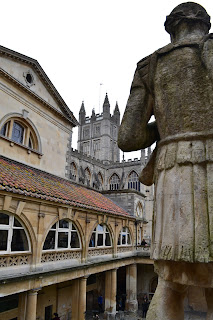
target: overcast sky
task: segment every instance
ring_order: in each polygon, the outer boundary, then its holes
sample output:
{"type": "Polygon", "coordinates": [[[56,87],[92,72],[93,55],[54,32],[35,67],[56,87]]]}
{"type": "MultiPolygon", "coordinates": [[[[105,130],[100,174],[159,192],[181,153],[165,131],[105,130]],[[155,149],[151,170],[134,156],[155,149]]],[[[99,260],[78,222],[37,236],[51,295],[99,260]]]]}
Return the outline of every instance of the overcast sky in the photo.
{"type": "MultiPolygon", "coordinates": [[[[130,87],[137,62],[157,49],[167,44],[170,40],[169,35],[165,32],[164,23],[166,17],[174,7],[183,2],[176,0],[62,0],[39,0],[35,1],[25,0],[10,0],[1,2],[1,29],[0,44],[11,49],[36,59],[42,67],[76,117],[77,119],[82,100],[84,100],[87,116],[91,115],[93,107],[98,114],[101,110],[106,91],[109,98],[112,113],[117,100],[122,116],[128,98],[130,87]]],[[[209,15],[213,17],[213,0],[203,0],[198,2],[206,9],[209,15]]],[[[75,139],[77,139],[77,129],[75,129],[75,139]]]]}

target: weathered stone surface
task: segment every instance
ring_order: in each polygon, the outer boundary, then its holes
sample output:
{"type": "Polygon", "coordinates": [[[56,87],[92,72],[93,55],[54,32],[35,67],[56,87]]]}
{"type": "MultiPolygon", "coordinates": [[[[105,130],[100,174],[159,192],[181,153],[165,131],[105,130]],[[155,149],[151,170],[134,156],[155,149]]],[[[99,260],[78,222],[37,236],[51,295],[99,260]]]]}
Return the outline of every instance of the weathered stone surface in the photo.
{"type": "MultiPolygon", "coordinates": [[[[165,24],[166,31],[170,33],[171,43],[138,62],[126,108],[119,132],[118,145],[123,151],[132,151],[147,147],[157,141],[156,149],[151,161],[141,174],[140,179],[145,184],[155,183],[155,200],[152,256],[156,261],[156,269],[160,277],[160,281],[148,313],[147,319],[183,319],[183,301],[185,294],[185,288],[190,285],[208,287],[212,288],[213,264],[212,244],[213,190],[211,169],[212,165],[211,147],[213,139],[213,68],[213,35],[208,33],[211,25],[210,18],[204,8],[194,2],[187,2],[176,7],[167,18],[165,24]],[[153,114],[157,121],[148,123],[153,114]]],[[[207,319],[213,318],[211,289],[207,289],[206,298],[208,309],[207,319]]]]}

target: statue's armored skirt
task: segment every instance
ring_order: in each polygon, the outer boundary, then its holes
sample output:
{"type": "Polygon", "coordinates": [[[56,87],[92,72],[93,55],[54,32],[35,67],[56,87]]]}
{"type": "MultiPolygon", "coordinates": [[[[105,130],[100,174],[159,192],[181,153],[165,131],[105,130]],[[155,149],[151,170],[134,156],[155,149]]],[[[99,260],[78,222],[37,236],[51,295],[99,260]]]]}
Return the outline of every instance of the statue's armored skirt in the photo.
{"type": "Polygon", "coordinates": [[[203,262],[207,263],[213,261],[213,135],[210,133],[200,134],[193,133],[189,136],[169,138],[168,141],[163,141],[159,143],[155,172],[155,199],[152,254],[152,258],[156,260],[168,260],[188,262],[203,262]]]}

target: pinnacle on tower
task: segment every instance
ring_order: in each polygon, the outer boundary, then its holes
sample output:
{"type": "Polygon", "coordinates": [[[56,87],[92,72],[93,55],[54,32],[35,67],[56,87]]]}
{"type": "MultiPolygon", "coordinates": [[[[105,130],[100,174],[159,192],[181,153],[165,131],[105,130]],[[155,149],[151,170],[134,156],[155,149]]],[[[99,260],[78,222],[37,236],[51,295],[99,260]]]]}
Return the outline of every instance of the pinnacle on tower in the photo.
{"type": "Polygon", "coordinates": [[[116,100],[116,103],[114,111],[114,115],[117,114],[121,115],[120,114],[119,107],[118,108],[118,103],[116,100]]]}
{"type": "Polygon", "coordinates": [[[79,113],[79,123],[82,124],[85,120],[86,114],[84,105],[84,101],[82,101],[81,107],[79,113]]]}
{"type": "Polygon", "coordinates": [[[115,123],[119,125],[120,123],[120,113],[117,101],[116,102],[115,108],[113,114],[113,118],[115,122],[115,123]]]}
{"type": "Polygon", "coordinates": [[[95,112],[95,109],[93,107],[92,112],[91,118],[94,122],[96,118],[95,112]]]}
{"type": "Polygon", "coordinates": [[[107,93],[106,94],[105,99],[103,105],[103,115],[108,118],[110,115],[110,106],[107,93]]]}
{"type": "Polygon", "coordinates": [[[85,113],[84,101],[82,101],[81,107],[79,113],[85,113]]]}

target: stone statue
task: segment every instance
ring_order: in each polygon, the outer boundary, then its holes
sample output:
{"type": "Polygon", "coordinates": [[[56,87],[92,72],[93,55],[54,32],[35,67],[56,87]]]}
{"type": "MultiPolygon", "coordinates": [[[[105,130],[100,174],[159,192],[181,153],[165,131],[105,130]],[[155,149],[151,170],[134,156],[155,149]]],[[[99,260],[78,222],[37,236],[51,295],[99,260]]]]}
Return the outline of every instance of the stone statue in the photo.
{"type": "Polygon", "coordinates": [[[205,288],[208,311],[207,319],[213,319],[213,34],[208,33],[211,26],[209,16],[204,8],[198,4],[191,2],[187,2],[177,6],[166,19],[165,28],[171,38],[171,43],[138,62],[131,89],[130,94],[119,132],[118,145],[124,151],[138,150],[149,146],[156,142],[156,147],[147,166],[142,172],[140,178],[141,182],[148,185],[155,183],[155,201],[153,223],[153,239],[151,256],[155,262],[155,269],[159,276],[159,282],[147,316],[148,320],[167,320],[184,319],[183,302],[188,286],[197,286],[205,288]],[[153,114],[156,122],[148,122],[153,114]]]}

